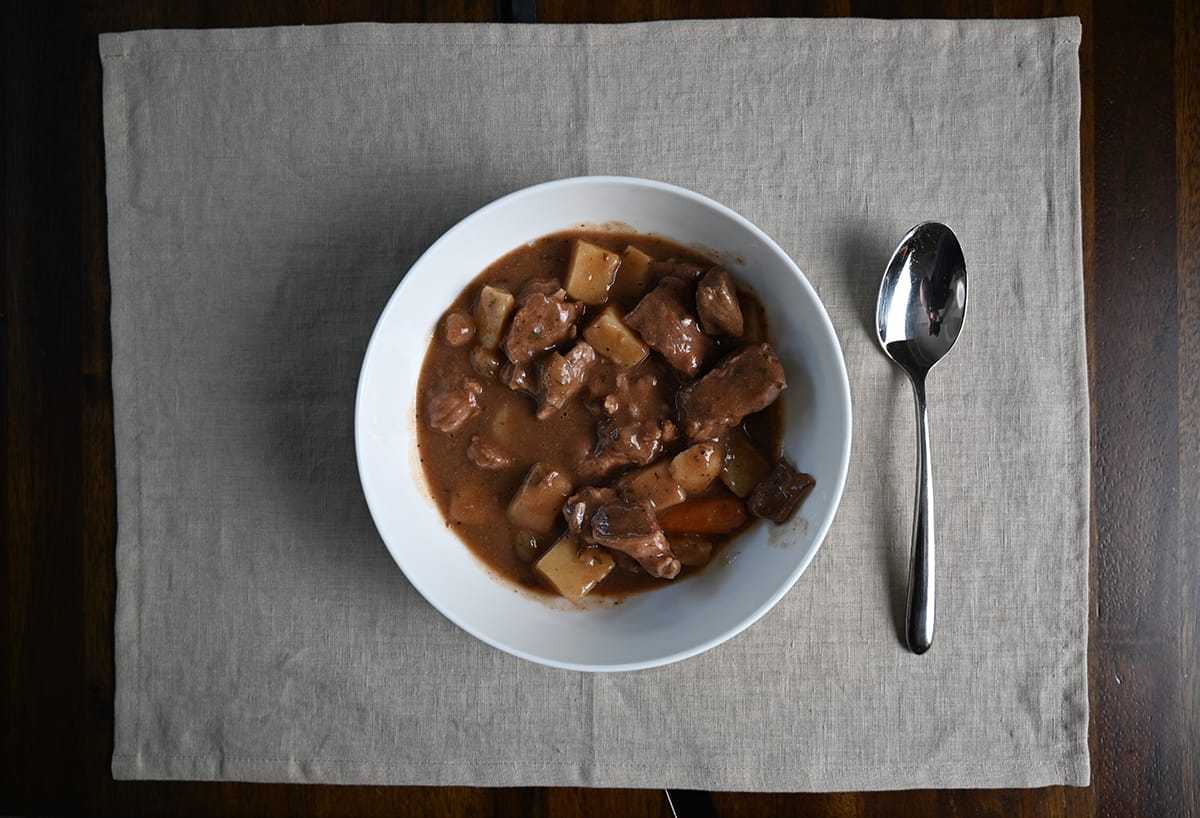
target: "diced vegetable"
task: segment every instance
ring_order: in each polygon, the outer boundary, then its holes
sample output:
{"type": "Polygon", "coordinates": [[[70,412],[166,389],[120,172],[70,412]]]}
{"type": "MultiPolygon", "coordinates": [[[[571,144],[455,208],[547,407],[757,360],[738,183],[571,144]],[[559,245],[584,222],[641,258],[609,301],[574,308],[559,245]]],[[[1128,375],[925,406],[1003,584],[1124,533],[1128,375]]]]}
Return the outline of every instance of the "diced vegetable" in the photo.
{"type": "Polygon", "coordinates": [[[658,514],[658,521],[663,530],[670,534],[698,534],[717,535],[730,533],[743,525],[747,517],[745,505],[739,498],[723,495],[691,499],[666,509],[658,514]]]}
{"type": "Polygon", "coordinates": [[[525,563],[533,563],[546,552],[541,546],[535,533],[526,529],[517,529],[514,535],[514,552],[518,559],[525,563]]]}
{"type": "Polygon", "coordinates": [[[535,565],[536,572],[559,593],[574,602],[578,602],[612,571],[615,563],[612,557],[603,549],[591,547],[580,548],[574,539],[563,536],[535,565]]]}
{"type": "Polygon", "coordinates": [[[463,480],[455,485],[448,507],[448,515],[451,521],[471,525],[478,525],[488,523],[495,519],[500,510],[500,502],[493,492],[481,483],[471,480],[463,480]]]}
{"type": "Polygon", "coordinates": [[[648,274],[649,265],[653,258],[632,245],[623,252],[622,260],[610,293],[615,298],[632,303],[637,301],[651,289],[652,283],[648,274]]]}
{"type": "Polygon", "coordinates": [[[724,448],[720,443],[703,442],[694,445],[683,451],[670,461],[670,475],[688,495],[703,493],[722,471],[724,460],[724,448]]]}
{"type": "Polygon", "coordinates": [[[597,306],[604,304],[608,299],[608,295],[621,261],[621,255],[615,252],[585,241],[577,240],[573,246],[565,282],[565,290],[569,296],[586,304],[597,306]]]}
{"type": "Polygon", "coordinates": [[[649,500],[656,509],[663,509],[682,502],[686,499],[685,491],[672,476],[670,470],[672,461],[664,459],[626,475],[618,481],[618,486],[626,498],[637,500],[649,500]]]}
{"type": "Polygon", "coordinates": [[[475,318],[477,326],[477,335],[481,345],[487,349],[494,350],[498,348],[513,312],[515,299],[511,293],[500,287],[489,284],[482,287],[475,308],[475,318]]]}
{"type": "Polygon", "coordinates": [[[710,562],[713,546],[711,541],[695,534],[679,534],[668,538],[672,551],[683,565],[691,567],[701,567],[710,562]]]}
{"type": "Polygon", "coordinates": [[[584,330],[584,337],[596,350],[618,364],[626,368],[632,367],[643,360],[649,354],[649,349],[640,338],[625,322],[618,309],[611,305],[603,310],[584,330]]]}
{"type": "Polygon", "coordinates": [[[527,528],[539,533],[551,532],[560,520],[560,512],[573,487],[570,479],[566,474],[543,463],[536,463],[531,468],[513,497],[507,509],[507,517],[515,526],[527,528]]]}
{"type": "Polygon", "coordinates": [[[516,452],[521,450],[520,430],[513,405],[509,403],[502,403],[493,410],[490,425],[493,440],[499,445],[508,450],[516,452]]]}
{"type": "Polygon", "coordinates": [[[741,498],[747,498],[758,483],[764,479],[771,472],[771,464],[759,453],[745,433],[739,428],[731,431],[724,440],[726,447],[723,467],[720,476],[723,483],[736,495],[741,498]]]}
{"type": "Polygon", "coordinates": [[[495,350],[486,348],[477,344],[472,349],[470,353],[470,361],[473,368],[479,374],[484,377],[495,378],[503,362],[495,350]]]}

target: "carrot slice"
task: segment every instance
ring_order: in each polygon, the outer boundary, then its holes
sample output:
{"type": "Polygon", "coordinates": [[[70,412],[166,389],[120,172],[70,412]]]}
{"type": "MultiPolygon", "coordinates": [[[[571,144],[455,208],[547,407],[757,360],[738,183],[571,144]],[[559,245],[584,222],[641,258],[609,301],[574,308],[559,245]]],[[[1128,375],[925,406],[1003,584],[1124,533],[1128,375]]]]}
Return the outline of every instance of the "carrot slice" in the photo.
{"type": "Polygon", "coordinates": [[[747,518],[746,508],[743,502],[736,497],[719,495],[692,499],[662,510],[658,515],[659,524],[665,532],[674,533],[705,534],[723,534],[731,532],[742,526],[747,518]]]}

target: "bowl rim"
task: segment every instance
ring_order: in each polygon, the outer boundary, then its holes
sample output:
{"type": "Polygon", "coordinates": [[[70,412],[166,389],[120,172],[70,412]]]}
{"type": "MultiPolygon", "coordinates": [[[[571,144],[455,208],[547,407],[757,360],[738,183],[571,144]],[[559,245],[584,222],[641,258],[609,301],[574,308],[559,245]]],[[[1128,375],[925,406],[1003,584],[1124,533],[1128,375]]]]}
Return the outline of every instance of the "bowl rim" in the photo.
{"type": "Polygon", "coordinates": [[[355,453],[360,486],[377,532],[398,568],[423,599],[445,618],[475,638],[510,655],[545,666],[585,672],[618,672],[647,669],[667,665],[704,653],[737,636],[757,622],[786,595],[805,572],[822,546],[840,506],[848,476],[853,434],[853,407],[844,350],[827,310],[810,281],[792,258],[764,231],[741,214],[711,198],[681,186],[641,177],[613,175],[583,175],[551,180],[520,188],[497,198],[468,214],[438,237],[406,270],[378,317],[364,351],[355,394],[355,453]],[[841,440],[836,462],[835,485],[831,497],[831,510],[816,531],[811,549],[776,589],[739,622],[698,643],[646,660],[599,663],[566,661],[535,654],[505,643],[484,632],[445,607],[406,568],[397,549],[379,527],[372,491],[364,474],[363,439],[363,390],[376,343],[390,313],[403,299],[413,280],[411,273],[421,267],[429,257],[499,209],[511,207],[524,199],[546,195],[562,187],[617,185],[638,187],[684,198],[709,208],[738,225],[780,258],[818,308],[819,330],[837,352],[834,369],[837,376],[836,386],[840,403],[845,407],[846,436],[841,440]]]}

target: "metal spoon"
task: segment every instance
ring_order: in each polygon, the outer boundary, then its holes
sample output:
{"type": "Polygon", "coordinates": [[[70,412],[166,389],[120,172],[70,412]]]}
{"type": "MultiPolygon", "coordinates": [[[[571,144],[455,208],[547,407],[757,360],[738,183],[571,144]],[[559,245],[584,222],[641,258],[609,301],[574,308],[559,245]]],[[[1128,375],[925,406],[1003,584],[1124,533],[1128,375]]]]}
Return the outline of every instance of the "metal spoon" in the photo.
{"type": "Polygon", "coordinates": [[[930,648],[934,634],[935,604],[935,543],[932,476],[925,389],[925,378],[929,371],[953,346],[963,326],[967,301],[967,282],[964,258],[958,239],[948,226],[934,222],[924,222],[908,232],[895,250],[882,280],[877,309],[877,334],[884,353],[910,377],[916,401],[919,449],[912,549],[906,615],[906,640],[910,650],[920,655],[930,648]]]}

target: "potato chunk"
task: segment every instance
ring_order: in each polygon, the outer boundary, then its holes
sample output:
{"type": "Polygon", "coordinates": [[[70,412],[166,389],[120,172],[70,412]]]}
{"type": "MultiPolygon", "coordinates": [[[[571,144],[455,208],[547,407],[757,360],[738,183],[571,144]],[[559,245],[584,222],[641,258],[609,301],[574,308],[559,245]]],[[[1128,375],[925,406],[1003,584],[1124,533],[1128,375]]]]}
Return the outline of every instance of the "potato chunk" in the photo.
{"type": "Polygon", "coordinates": [[[670,461],[670,475],[688,495],[703,493],[720,474],[724,464],[724,448],[720,443],[704,442],[693,445],[685,450],[670,461]]]}
{"type": "Polygon", "coordinates": [[[615,563],[607,551],[593,547],[580,548],[575,540],[570,537],[563,537],[536,562],[535,570],[547,583],[562,595],[573,602],[578,602],[612,571],[615,563]]]}
{"type": "Polygon", "coordinates": [[[517,411],[510,403],[502,403],[491,412],[490,425],[491,439],[497,444],[513,452],[521,451],[522,443],[523,425],[517,415],[517,411]]]}
{"type": "Polygon", "coordinates": [[[649,272],[649,265],[654,259],[636,247],[630,246],[624,251],[610,294],[613,298],[632,303],[639,301],[652,287],[649,272]]]}
{"type": "Polygon", "coordinates": [[[501,287],[489,284],[481,289],[475,307],[475,319],[477,327],[477,336],[480,343],[485,349],[494,350],[498,348],[506,330],[514,309],[515,297],[509,292],[501,287]]]}
{"type": "Polygon", "coordinates": [[[662,509],[683,502],[687,496],[684,490],[671,474],[671,460],[664,459],[624,476],[618,482],[618,486],[626,499],[641,500],[649,500],[655,509],[662,509]]]}
{"type": "Polygon", "coordinates": [[[527,564],[536,562],[539,557],[544,556],[547,551],[541,544],[535,532],[524,529],[518,529],[514,535],[514,553],[520,561],[527,564]]]}
{"type": "Polygon", "coordinates": [[[757,484],[771,472],[771,464],[757,451],[744,431],[739,428],[731,431],[725,438],[726,450],[720,478],[734,494],[743,499],[749,496],[757,484]]]}
{"type": "Polygon", "coordinates": [[[649,348],[625,322],[618,309],[611,305],[603,310],[584,330],[584,337],[596,350],[621,366],[629,368],[642,361],[649,354],[649,348]]]}
{"type": "Polygon", "coordinates": [[[513,525],[540,533],[547,533],[553,530],[560,519],[560,512],[573,487],[570,479],[566,474],[543,463],[534,463],[508,505],[507,517],[513,525]]]}
{"type": "Polygon", "coordinates": [[[597,306],[604,304],[608,299],[608,295],[621,261],[621,254],[582,240],[577,240],[573,247],[565,283],[565,290],[569,296],[588,305],[597,306]]]}

